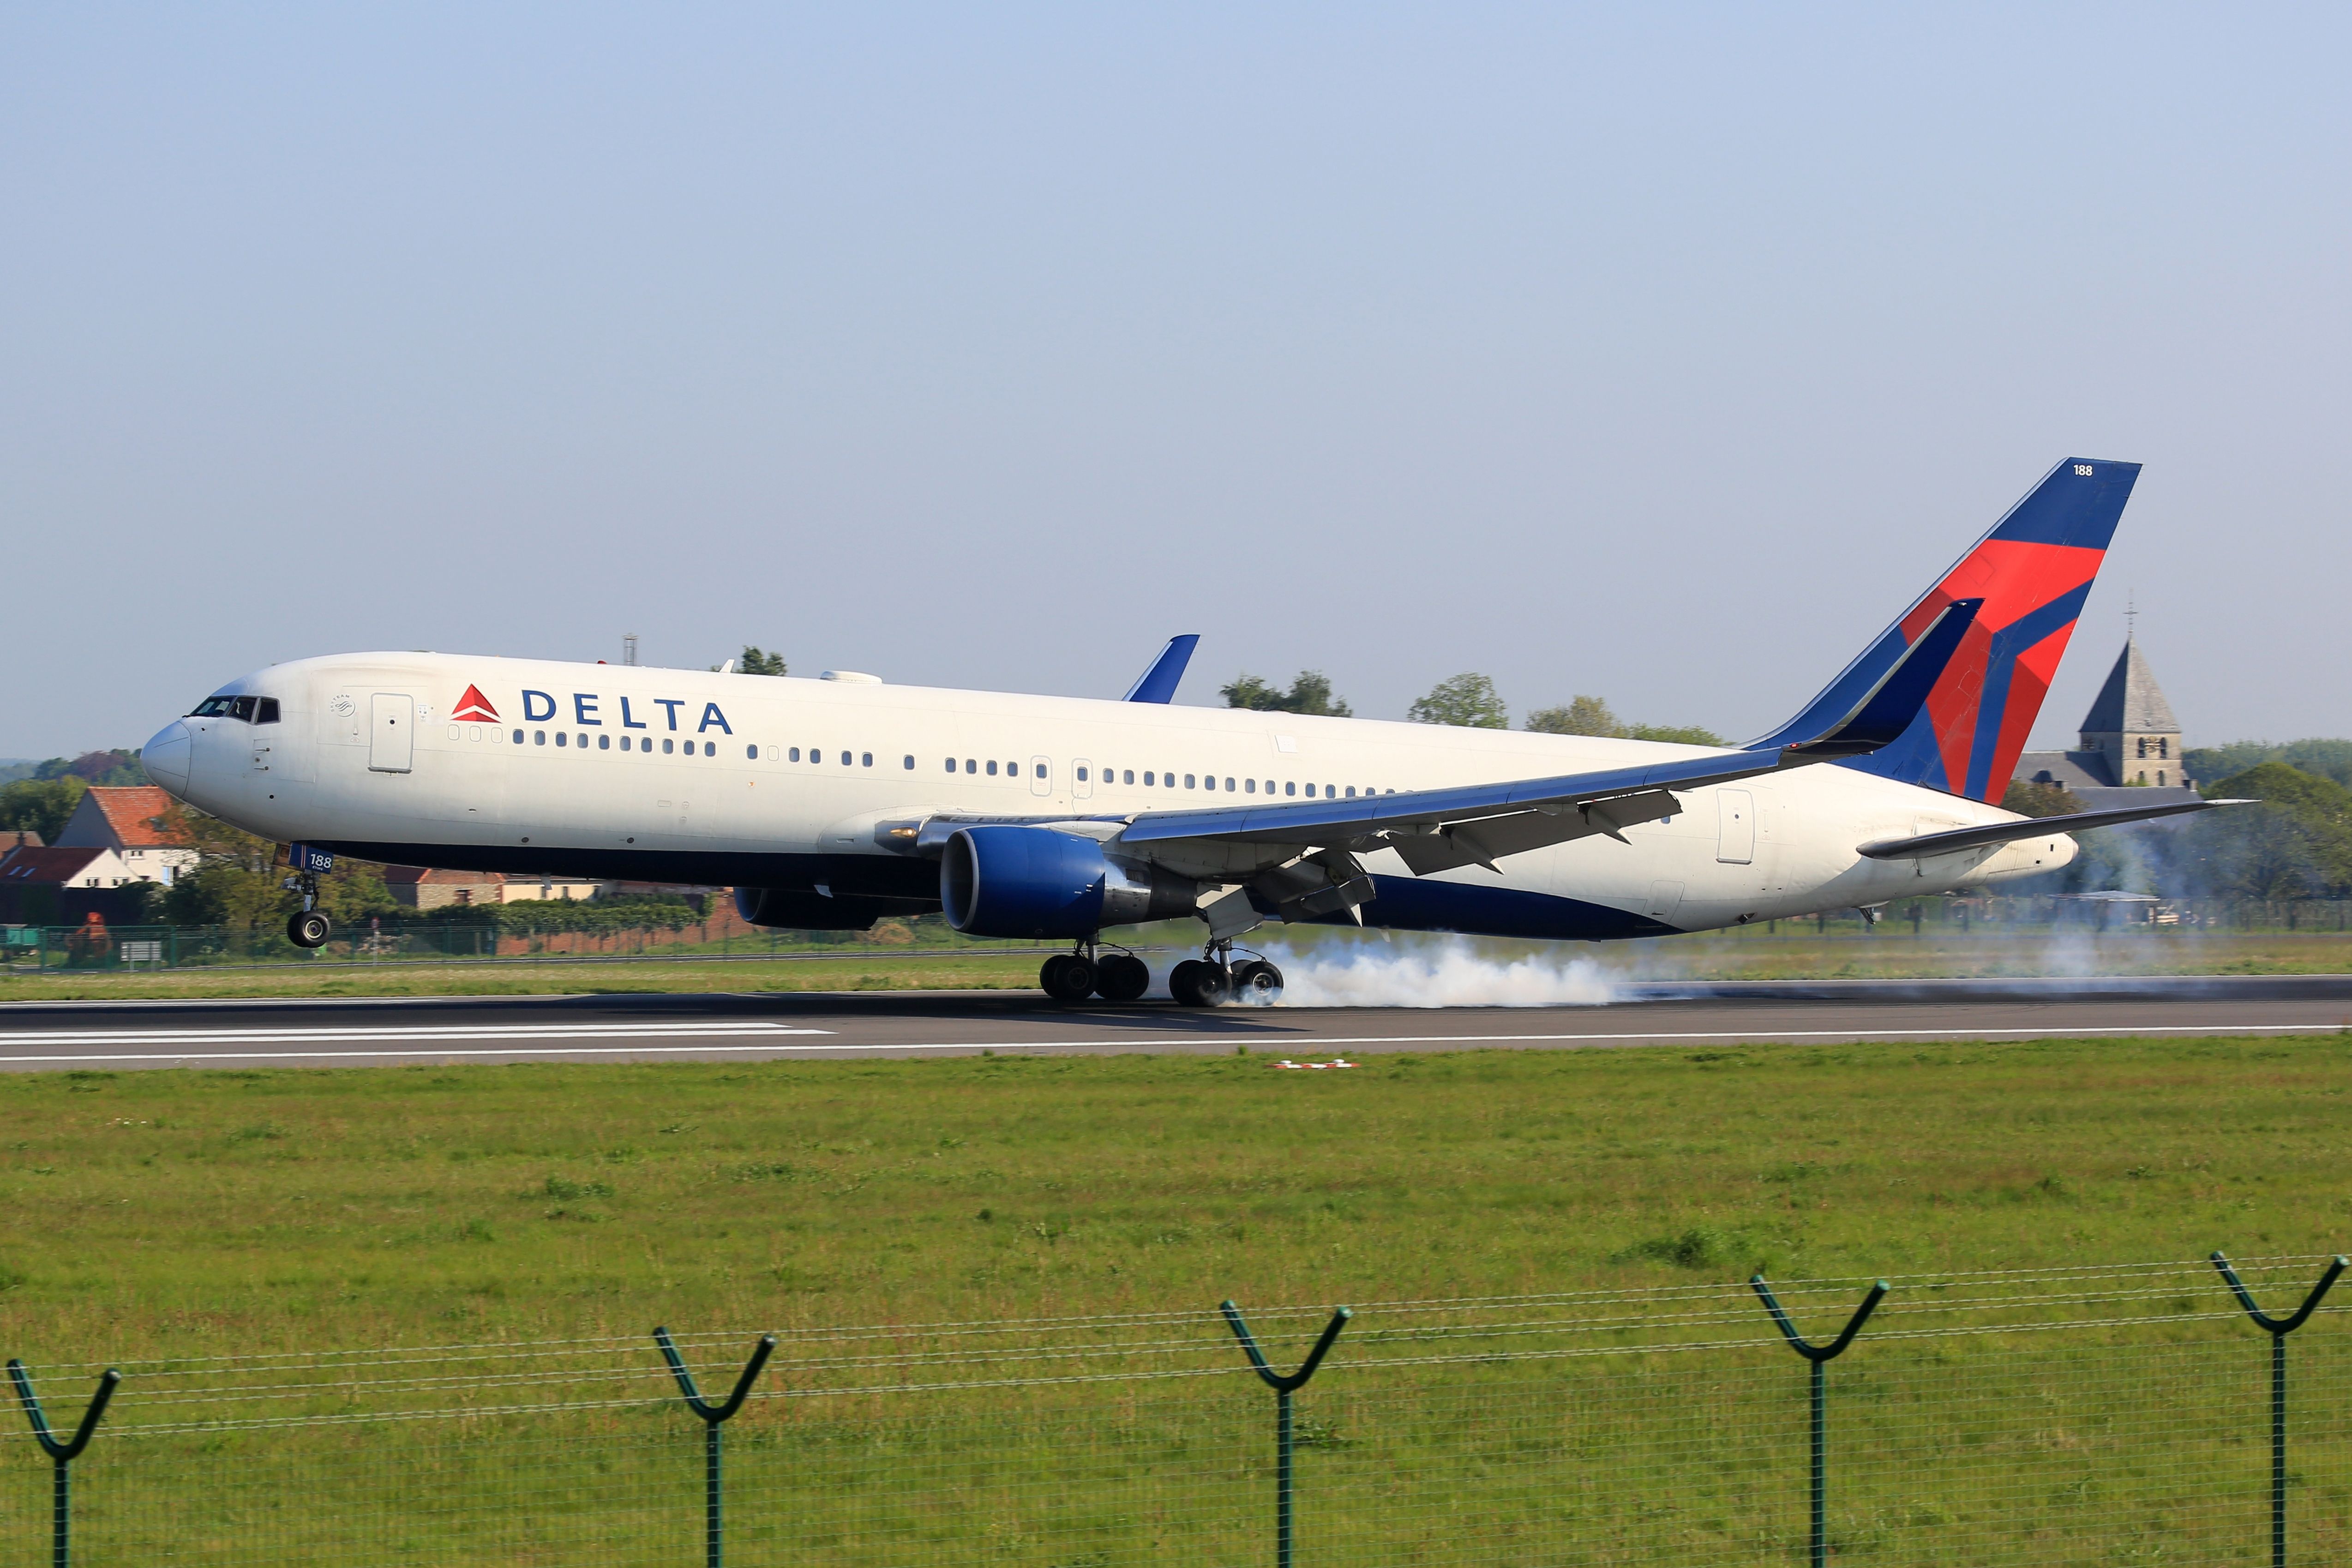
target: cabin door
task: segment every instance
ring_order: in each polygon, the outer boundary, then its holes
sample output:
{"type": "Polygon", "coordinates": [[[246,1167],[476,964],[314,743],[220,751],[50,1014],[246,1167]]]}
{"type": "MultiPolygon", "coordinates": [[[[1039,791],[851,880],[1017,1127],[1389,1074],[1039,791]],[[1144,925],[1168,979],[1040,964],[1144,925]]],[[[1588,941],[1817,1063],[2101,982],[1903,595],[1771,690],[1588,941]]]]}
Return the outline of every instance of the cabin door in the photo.
{"type": "Polygon", "coordinates": [[[1747,865],[1753,862],[1755,839],[1755,810],[1751,792],[1737,789],[1718,789],[1717,793],[1720,817],[1717,861],[1721,863],[1747,865]]]}
{"type": "Polygon", "coordinates": [[[408,694],[379,692],[373,695],[369,769],[390,773],[409,773],[412,767],[415,702],[408,694]]]}

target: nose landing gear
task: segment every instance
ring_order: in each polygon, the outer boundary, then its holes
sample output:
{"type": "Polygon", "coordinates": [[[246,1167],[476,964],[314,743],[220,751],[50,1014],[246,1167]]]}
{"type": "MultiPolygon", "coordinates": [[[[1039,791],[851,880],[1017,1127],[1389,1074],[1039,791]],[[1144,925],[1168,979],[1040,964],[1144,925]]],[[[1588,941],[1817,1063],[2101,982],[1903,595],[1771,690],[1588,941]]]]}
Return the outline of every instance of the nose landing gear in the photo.
{"type": "Polygon", "coordinates": [[[303,908],[289,915],[285,928],[289,941],[298,947],[313,950],[322,947],[331,936],[332,926],[328,917],[317,908],[319,898],[318,869],[310,864],[310,853],[299,844],[291,848],[297,873],[284,879],[283,889],[301,894],[303,908]]]}

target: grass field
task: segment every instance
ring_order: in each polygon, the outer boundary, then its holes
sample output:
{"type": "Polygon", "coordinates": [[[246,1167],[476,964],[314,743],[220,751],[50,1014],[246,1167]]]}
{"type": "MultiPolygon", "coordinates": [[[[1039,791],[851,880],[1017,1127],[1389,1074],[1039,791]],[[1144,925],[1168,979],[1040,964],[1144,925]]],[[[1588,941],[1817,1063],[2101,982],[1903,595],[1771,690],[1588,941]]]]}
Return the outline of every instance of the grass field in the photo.
{"type": "MultiPolygon", "coordinates": [[[[2344,1160],[2352,1038],[1395,1056],[1346,1072],[1276,1073],[1258,1058],[1141,1058],[8,1076],[0,1093],[0,1349],[44,1363],[347,1346],[445,1344],[681,1331],[958,1320],[1463,1296],[1730,1280],[1759,1265],[1782,1279],[2336,1249],[2352,1230],[2352,1163],[2344,1160]]],[[[1341,1359],[1304,1397],[1303,1562],[1780,1562],[1801,1547],[1802,1373],[1769,1345],[1751,1352],[1377,1373],[1341,1359]]],[[[1839,1550],[1892,1563],[2254,1562],[2262,1542],[2261,1352],[2240,1331],[2029,1350],[1963,1340],[1869,1344],[1838,1367],[1839,1550]]],[[[1246,1563],[1265,1561],[1265,1391],[1223,1379],[1212,1384],[1088,1385],[754,1407],[731,1438],[738,1563],[1246,1563]]],[[[696,1559],[698,1440],[677,1409],[100,1439],[81,1480],[90,1561],[667,1563],[696,1559]]],[[[2304,1332],[2296,1560],[2323,1561],[2347,1545],[2352,1495],[2340,1320],[2304,1332]]],[[[0,1472],[0,1546],[37,1551],[45,1472],[26,1447],[0,1472]]],[[[698,1350],[711,1383],[740,1342],[698,1350]]]]}
{"type": "Polygon", "coordinates": [[[1190,1307],[1224,1297],[1287,1301],[1509,1292],[1745,1273],[1855,1273],[2336,1248],[2352,1234],[2352,1163],[2346,1161],[2352,1038],[1375,1057],[1350,1073],[1277,1073],[1258,1058],[1150,1058],[11,1075],[0,1079],[0,1347],[42,1360],[503,1336],[640,1331],[656,1318],[709,1325],[902,1321],[1190,1307]]]}

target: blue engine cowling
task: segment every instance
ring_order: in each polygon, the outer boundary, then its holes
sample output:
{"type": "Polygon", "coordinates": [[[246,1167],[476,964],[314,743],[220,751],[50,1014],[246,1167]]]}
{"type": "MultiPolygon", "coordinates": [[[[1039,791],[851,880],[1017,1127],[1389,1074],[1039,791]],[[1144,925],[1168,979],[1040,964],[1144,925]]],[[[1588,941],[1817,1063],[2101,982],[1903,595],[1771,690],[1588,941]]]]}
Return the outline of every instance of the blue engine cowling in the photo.
{"type": "Polygon", "coordinates": [[[1109,926],[1192,914],[1197,908],[1198,886],[1190,879],[1113,859],[1095,839],[1048,828],[1003,825],[964,827],[949,837],[941,859],[941,904],[950,925],[964,934],[1009,938],[1080,938],[1109,926]]]}

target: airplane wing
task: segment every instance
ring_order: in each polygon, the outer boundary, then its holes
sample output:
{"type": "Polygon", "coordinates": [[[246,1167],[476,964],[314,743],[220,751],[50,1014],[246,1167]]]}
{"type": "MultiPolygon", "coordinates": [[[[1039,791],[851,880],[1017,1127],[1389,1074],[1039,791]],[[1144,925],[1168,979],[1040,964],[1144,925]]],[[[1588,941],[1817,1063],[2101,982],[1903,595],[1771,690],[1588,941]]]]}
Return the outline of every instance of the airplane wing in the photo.
{"type": "Polygon", "coordinates": [[[2117,824],[2201,811],[2221,806],[2260,803],[2239,799],[2214,799],[2063,815],[1936,833],[1858,846],[1858,852],[1868,858],[1884,860],[1944,854],[2052,834],[2063,834],[2117,824]]]}
{"type": "Polygon", "coordinates": [[[1498,858],[1598,832],[1622,839],[1624,826],[1675,814],[1681,806],[1674,793],[1872,752],[1904,734],[1958,647],[1984,601],[1966,598],[1945,606],[1904,653],[1841,714],[1811,733],[1773,744],[1618,769],[1422,791],[1259,805],[1106,816],[942,816],[877,824],[876,841],[897,852],[938,855],[957,830],[979,824],[1055,826],[1188,874],[1245,883],[1203,910],[1213,935],[1232,934],[1257,922],[1259,900],[1293,920],[1355,910],[1375,889],[1353,855],[1383,847],[1394,848],[1417,876],[1476,863],[1493,869],[1498,858]]]}
{"type": "Polygon", "coordinates": [[[1171,701],[1200,638],[1200,634],[1182,634],[1171,638],[1150,667],[1138,679],[1122,699],[1127,701],[1167,704],[1171,701]]]}
{"type": "Polygon", "coordinates": [[[1950,605],[1857,701],[1819,732],[1779,745],[1599,772],[1344,799],[1140,814],[1114,840],[1121,846],[1169,845],[1184,839],[1335,847],[1370,839],[1395,845],[1419,875],[1455,864],[1490,864],[1493,858],[1595,831],[1605,833],[1677,810],[1671,790],[1706,786],[1871,752],[1902,735],[1959,644],[1983,601],[1968,599],[1950,605]],[[1451,856],[1410,841],[1431,836],[1456,846],[1451,856]]]}

